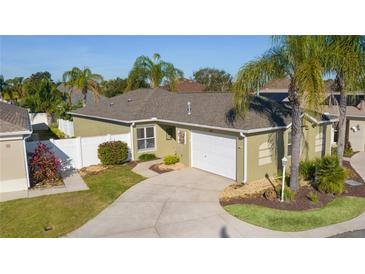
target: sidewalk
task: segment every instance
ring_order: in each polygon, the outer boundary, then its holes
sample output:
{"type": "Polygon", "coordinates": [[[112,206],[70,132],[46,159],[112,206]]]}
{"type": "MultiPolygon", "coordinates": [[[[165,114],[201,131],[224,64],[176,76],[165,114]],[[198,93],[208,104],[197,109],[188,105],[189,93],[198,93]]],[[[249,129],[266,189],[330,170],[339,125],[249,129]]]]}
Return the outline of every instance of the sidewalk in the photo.
{"type": "Polygon", "coordinates": [[[150,178],[159,175],[158,173],[148,168],[152,166],[152,165],[161,163],[162,161],[161,159],[157,159],[157,160],[148,161],[139,163],[132,169],[132,171],[138,174],[147,178],[150,178]]]}
{"type": "Polygon", "coordinates": [[[29,198],[47,195],[59,194],[60,193],[88,190],[88,187],[78,172],[74,170],[69,171],[61,172],[61,176],[65,185],[53,187],[48,189],[30,189],[22,191],[3,193],[0,194],[0,202],[24,198],[29,198]]]}
{"type": "Polygon", "coordinates": [[[352,158],[351,156],[350,163],[351,165],[362,178],[364,182],[365,180],[365,152],[357,152],[352,158]]]}

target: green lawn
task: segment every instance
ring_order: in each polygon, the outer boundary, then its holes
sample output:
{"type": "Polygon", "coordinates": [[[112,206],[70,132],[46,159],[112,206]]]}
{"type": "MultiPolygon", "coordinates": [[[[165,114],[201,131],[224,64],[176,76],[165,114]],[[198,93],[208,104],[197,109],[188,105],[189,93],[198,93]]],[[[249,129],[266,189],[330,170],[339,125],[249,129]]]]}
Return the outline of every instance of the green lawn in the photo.
{"type": "Polygon", "coordinates": [[[92,218],[129,188],[144,179],[143,177],[133,173],[129,167],[125,166],[111,168],[96,175],[86,176],[84,179],[91,190],[69,193],[59,194],[33,198],[10,201],[0,203],[0,237],[58,237],[74,230],[92,218]],[[52,226],[54,230],[44,231],[46,226],[52,226]]]}
{"type": "Polygon", "coordinates": [[[365,198],[353,197],[338,197],[321,209],[317,209],[301,211],[290,211],[273,209],[255,205],[244,204],[230,205],[224,207],[227,212],[241,220],[259,226],[274,230],[285,231],[301,231],[323,226],[329,225],[349,220],[361,214],[365,209],[365,198]]]}

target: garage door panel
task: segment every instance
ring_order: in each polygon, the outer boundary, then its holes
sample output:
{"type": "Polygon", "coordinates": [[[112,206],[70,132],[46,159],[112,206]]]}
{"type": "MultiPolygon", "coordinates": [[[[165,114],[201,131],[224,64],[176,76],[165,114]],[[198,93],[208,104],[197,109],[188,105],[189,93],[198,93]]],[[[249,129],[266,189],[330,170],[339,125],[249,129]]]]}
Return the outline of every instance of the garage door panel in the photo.
{"type": "Polygon", "coordinates": [[[192,131],[192,166],[201,169],[223,176],[233,179],[237,178],[236,177],[236,139],[235,137],[205,132],[197,131],[192,131]]]}

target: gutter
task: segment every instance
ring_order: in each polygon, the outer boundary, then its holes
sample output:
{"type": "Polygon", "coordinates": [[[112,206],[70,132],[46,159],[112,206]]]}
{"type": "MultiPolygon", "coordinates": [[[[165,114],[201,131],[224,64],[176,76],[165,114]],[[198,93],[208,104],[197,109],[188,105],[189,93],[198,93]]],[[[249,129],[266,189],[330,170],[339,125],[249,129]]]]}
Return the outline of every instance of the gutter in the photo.
{"type": "Polygon", "coordinates": [[[134,153],[134,143],[133,132],[133,128],[135,125],[135,123],[133,123],[130,125],[130,129],[131,145],[131,160],[133,161],[135,160],[134,153]]]}
{"type": "Polygon", "coordinates": [[[0,133],[0,137],[5,137],[10,136],[8,137],[17,136],[31,135],[32,133],[32,131],[18,131],[14,132],[4,132],[0,133]]]}
{"type": "Polygon", "coordinates": [[[244,184],[247,183],[247,136],[242,133],[244,132],[240,132],[240,136],[244,138],[244,175],[243,182],[244,184]]]}
{"type": "Polygon", "coordinates": [[[24,155],[24,159],[26,172],[27,182],[28,188],[30,188],[30,179],[29,174],[28,161],[26,147],[26,139],[28,139],[31,135],[31,134],[23,138],[23,143],[24,155]]]}

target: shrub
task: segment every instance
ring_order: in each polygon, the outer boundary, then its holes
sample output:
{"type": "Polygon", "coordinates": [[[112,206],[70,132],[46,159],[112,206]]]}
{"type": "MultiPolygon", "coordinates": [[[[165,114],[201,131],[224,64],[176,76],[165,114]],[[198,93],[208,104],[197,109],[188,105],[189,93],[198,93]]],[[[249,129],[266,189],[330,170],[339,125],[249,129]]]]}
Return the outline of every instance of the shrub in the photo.
{"type": "Polygon", "coordinates": [[[121,141],[108,141],[110,142],[105,142],[99,145],[98,150],[98,156],[102,164],[106,165],[110,165],[121,164],[128,158],[128,145],[125,143],[121,141]]]}
{"type": "Polygon", "coordinates": [[[155,154],[147,153],[143,154],[142,153],[139,157],[139,160],[144,161],[148,161],[156,159],[156,158],[155,154]]]}
{"type": "Polygon", "coordinates": [[[351,145],[350,142],[346,142],[344,150],[343,156],[347,157],[351,157],[354,153],[351,145]]]}
{"type": "Polygon", "coordinates": [[[180,160],[179,156],[175,155],[169,155],[165,157],[163,161],[164,161],[164,164],[169,165],[175,164],[176,163],[180,161],[180,160]]]}
{"type": "Polygon", "coordinates": [[[314,203],[317,203],[319,199],[318,196],[319,195],[315,192],[311,191],[312,192],[309,192],[307,196],[310,201],[314,203]]]}
{"type": "Polygon", "coordinates": [[[58,138],[62,139],[66,137],[65,136],[64,132],[63,132],[57,127],[50,127],[50,129],[54,135],[55,134],[58,138]]]}
{"type": "Polygon", "coordinates": [[[317,160],[317,164],[318,168],[316,173],[317,185],[318,190],[327,193],[339,194],[343,192],[345,188],[345,184],[344,181],[346,177],[346,172],[338,163],[337,157],[333,156],[326,156],[321,159],[317,160]]]}
{"type": "Polygon", "coordinates": [[[59,170],[61,162],[50,150],[45,144],[39,143],[34,151],[31,155],[30,162],[30,172],[32,180],[32,185],[49,183],[51,184],[59,180],[60,178],[59,170]]]}
{"type": "MultiPolygon", "coordinates": [[[[284,192],[284,200],[290,200],[290,201],[295,199],[295,194],[296,194],[290,187],[286,186],[285,185],[284,192]]],[[[282,190],[281,186],[277,186],[275,190],[276,190],[278,196],[281,200],[281,196],[282,190]]]]}
{"type": "Polygon", "coordinates": [[[313,180],[315,175],[316,167],[316,161],[301,161],[299,167],[299,172],[302,177],[306,180],[313,180]]]}

